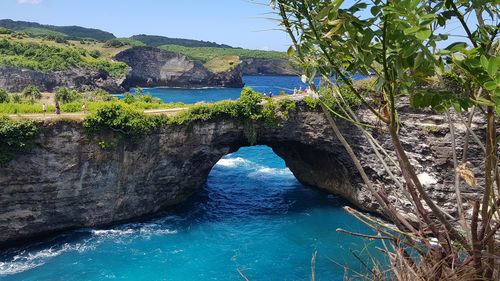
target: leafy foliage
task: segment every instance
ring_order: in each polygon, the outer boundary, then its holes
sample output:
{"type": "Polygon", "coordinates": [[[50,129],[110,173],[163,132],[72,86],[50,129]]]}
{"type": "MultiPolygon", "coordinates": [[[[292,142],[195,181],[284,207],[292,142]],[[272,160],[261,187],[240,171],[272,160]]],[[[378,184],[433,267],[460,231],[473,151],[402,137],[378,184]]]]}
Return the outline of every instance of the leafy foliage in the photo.
{"type": "Polygon", "coordinates": [[[64,70],[75,67],[82,67],[91,70],[104,70],[111,76],[116,78],[124,75],[129,66],[122,62],[112,62],[108,60],[94,58],[83,49],[76,49],[62,48],[51,46],[32,43],[15,42],[11,42],[3,38],[0,42],[0,65],[5,65],[29,69],[44,72],[60,70],[64,70]]]}
{"type": "MultiPolygon", "coordinates": [[[[283,26],[294,43],[286,53],[300,63],[305,74],[303,78],[310,86],[311,99],[307,102],[313,106],[319,105],[326,115],[330,126],[356,165],[366,187],[378,202],[382,211],[396,226],[400,235],[393,235],[374,224],[369,225],[390,238],[380,238],[388,242],[396,253],[388,253],[395,279],[406,280],[499,280],[500,272],[495,260],[499,257],[497,236],[500,225],[493,217],[499,218],[500,186],[497,125],[500,108],[500,50],[498,41],[500,14],[500,4],[496,1],[471,0],[436,1],[432,0],[374,1],[360,1],[345,5],[343,1],[315,0],[271,0],[271,8],[277,8],[283,26]],[[416,170],[400,140],[400,123],[399,100],[409,95],[414,108],[431,108],[444,114],[449,124],[453,157],[458,225],[432,199],[417,175],[416,170]],[[380,148],[373,141],[373,132],[364,128],[374,126],[362,123],[349,104],[346,92],[337,89],[347,86],[363,107],[369,110],[378,122],[384,124],[396,153],[392,162],[398,165],[401,172],[394,175],[380,156],[379,160],[393,183],[410,195],[418,227],[410,226],[387,198],[383,185],[375,186],[365,172],[351,146],[342,136],[331,114],[354,123],[364,135],[377,155],[380,148]],[[484,181],[482,201],[468,202],[475,208],[470,216],[472,223],[466,220],[461,192],[459,177],[468,177],[467,183],[472,183],[473,174],[458,162],[454,123],[449,112],[452,107],[459,115],[471,108],[479,108],[487,124],[485,145],[478,143],[484,150],[484,181]],[[451,79],[462,89],[455,91],[422,87],[433,77],[445,73],[445,63],[459,75],[444,74],[451,79]],[[319,75],[323,87],[334,89],[333,101],[343,98],[345,107],[333,109],[328,106],[328,101],[313,80],[319,75]],[[357,88],[349,77],[358,73],[374,76],[373,90],[368,91],[357,88]],[[439,34],[443,29],[450,32],[454,38],[466,38],[470,43],[457,42],[442,50],[438,48],[440,41],[448,39],[448,34],[439,34]],[[426,235],[434,236],[441,246],[435,247],[430,245],[426,235]],[[461,30],[449,27],[450,23],[458,23],[461,30]]],[[[373,270],[373,279],[384,279],[385,273],[373,270]]],[[[359,214],[353,211],[354,216],[366,222],[359,214]]],[[[474,131],[466,131],[474,136],[479,140],[474,131]]],[[[466,140],[464,151],[469,147],[466,140]]]]}
{"type": "Polygon", "coordinates": [[[9,95],[8,94],[6,90],[2,88],[0,88],[0,103],[6,103],[10,101],[9,95]]]}
{"type": "Polygon", "coordinates": [[[11,30],[32,33],[36,35],[45,35],[52,34],[63,35],[69,37],[66,39],[75,38],[87,38],[94,39],[100,41],[104,41],[109,40],[115,38],[113,34],[101,30],[76,26],[62,26],[42,25],[38,23],[22,21],[14,21],[9,19],[0,20],[0,26],[11,30]]]}
{"type": "Polygon", "coordinates": [[[253,50],[234,48],[206,47],[189,47],[183,46],[179,44],[175,45],[170,44],[168,45],[162,45],[158,48],[169,51],[183,54],[195,60],[199,60],[205,63],[217,57],[228,56],[238,56],[241,58],[251,58],[274,59],[289,59],[284,52],[271,51],[253,50]]]}
{"type": "Polygon", "coordinates": [[[0,164],[8,162],[13,159],[16,153],[25,151],[33,145],[33,141],[37,138],[39,134],[39,130],[34,121],[14,121],[9,118],[5,116],[0,116],[0,164]]]}
{"type": "Polygon", "coordinates": [[[93,135],[103,130],[110,130],[124,137],[130,137],[133,139],[138,139],[150,132],[154,125],[150,118],[148,118],[140,112],[127,105],[111,104],[98,109],[95,113],[85,118],[83,125],[89,135],[93,135]]]}
{"type": "Polygon", "coordinates": [[[75,90],[70,90],[66,87],[60,87],[55,91],[55,95],[54,98],[56,102],[67,103],[69,103],[77,100],[82,98],[82,96],[75,90]]]}
{"type": "Polygon", "coordinates": [[[189,47],[205,47],[226,48],[233,48],[227,45],[204,41],[187,39],[173,38],[166,37],[162,36],[148,35],[140,34],[142,35],[135,35],[129,38],[138,41],[143,42],[146,46],[157,47],[169,44],[182,46],[189,47]]]}
{"type": "Polygon", "coordinates": [[[42,96],[39,89],[36,86],[30,85],[26,87],[25,87],[23,91],[22,92],[23,97],[30,99],[31,103],[32,105],[36,99],[37,100],[41,99],[42,96]]]}

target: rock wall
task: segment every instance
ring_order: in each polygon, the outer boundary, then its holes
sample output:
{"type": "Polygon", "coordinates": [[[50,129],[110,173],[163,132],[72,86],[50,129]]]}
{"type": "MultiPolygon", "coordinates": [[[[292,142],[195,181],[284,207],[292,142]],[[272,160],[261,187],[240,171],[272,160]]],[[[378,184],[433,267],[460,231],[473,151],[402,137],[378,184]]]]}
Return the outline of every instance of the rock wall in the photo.
{"type": "Polygon", "coordinates": [[[241,58],[241,66],[243,75],[297,75],[297,70],[294,69],[290,61],[284,60],[274,60],[255,58],[241,58]]]}
{"type": "MultiPolygon", "coordinates": [[[[138,143],[125,143],[109,150],[102,150],[95,140],[89,140],[84,133],[80,124],[60,122],[45,124],[35,148],[0,167],[0,246],[8,246],[10,242],[67,229],[98,226],[147,215],[183,201],[203,185],[212,167],[222,156],[249,144],[243,134],[244,126],[229,120],[200,121],[189,124],[164,127],[158,132],[147,136],[138,143]]],[[[310,109],[302,99],[297,98],[297,108],[280,127],[272,128],[256,125],[257,143],[270,146],[286,163],[298,180],[307,185],[324,189],[344,197],[360,209],[377,212],[378,206],[365,189],[351,160],[340,143],[333,134],[322,113],[310,109]]],[[[401,134],[403,143],[420,175],[425,179],[425,186],[439,205],[446,209],[450,214],[455,215],[452,166],[447,126],[442,117],[424,111],[412,112],[407,105],[400,109],[405,112],[401,134]]],[[[409,203],[402,192],[390,180],[362,135],[352,124],[339,120],[338,126],[355,151],[372,180],[384,183],[391,199],[410,219],[412,215],[407,209],[409,203]]],[[[473,164],[476,175],[480,172],[480,150],[472,143],[469,159],[473,164]]],[[[376,129],[375,135],[394,157],[393,149],[384,132],[376,129]]],[[[463,187],[467,197],[475,197],[478,190],[463,187]]],[[[367,112],[358,111],[360,118],[370,122],[367,112]]],[[[397,174],[397,168],[389,163],[392,170],[397,174]]],[[[480,132],[483,124],[474,127],[480,132]]],[[[459,133],[463,132],[463,127],[457,126],[459,133]]]]}
{"type": "Polygon", "coordinates": [[[104,71],[89,71],[81,68],[62,71],[54,71],[46,73],[6,66],[0,66],[0,87],[10,92],[21,92],[27,85],[36,85],[41,91],[54,92],[57,87],[63,86],[81,91],[85,91],[100,88],[114,94],[126,92],[132,87],[175,87],[188,88],[211,87],[220,87],[243,88],[241,67],[237,67],[227,71],[218,73],[213,73],[204,67],[200,62],[192,60],[183,55],[147,47],[138,47],[126,50],[116,55],[116,60],[126,62],[131,68],[124,77],[117,79],[112,78],[104,71]]]}
{"type": "Polygon", "coordinates": [[[84,69],[71,69],[63,71],[55,71],[46,73],[6,66],[0,66],[0,87],[10,92],[21,92],[27,85],[36,85],[41,91],[54,92],[57,87],[64,86],[81,91],[91,90],[96,88],[100,88],[112,93],[122,93],[124,90],[121,85],[124,79],[115,79],[111,77],[104,71],[88,71],[84,69]]]}
{"type": "Polygon", "coordinates": [[[146,87],[180,87],[187,88],[210,87],[221,87],[242,88],[244,85],[242,79],[241,69],[237,67],[227,71],[218,73],[214,73],[207,69],[198,61],[191,60],[185,55],[148,47],[136,47],[122,52],[115,56],[116,60],[124,62],[129,65],[132,69],[126,76],[126,78],[122,85],[126,89],[137,86],[146,87]]]}

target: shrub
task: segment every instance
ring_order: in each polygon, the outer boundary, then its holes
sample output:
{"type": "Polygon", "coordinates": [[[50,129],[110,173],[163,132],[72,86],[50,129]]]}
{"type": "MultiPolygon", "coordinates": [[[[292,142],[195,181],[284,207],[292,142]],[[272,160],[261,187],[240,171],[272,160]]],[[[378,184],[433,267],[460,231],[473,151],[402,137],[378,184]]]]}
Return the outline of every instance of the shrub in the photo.
{"type": "Polygon", "coordinates": [[[84,119],[83,126],[89,135],[93,135],[103,130],[108,129],[123,137],[130,137],[135,140],[136,140],[149,133],[154,126],[153,122],[143,114],[135,110],[129,106],[117,104],[111,104],[98,109],[97,112],[89,116],[84,119]]]}
{"type": "Polygon", "coordinates": [[[34,104],[34,101],[37,100],[41,99],[42,96],[39,89],[36,86],[30,85],[26,87],[25,87],[22,93],[23,97],[30,99],[31,104],[34,104]]]}
{"type": "Polygon", "coordinates": [[[108,40],[103,46],[103,47],[108,48],[118,48],[126,45],[126,44],[119,40],[115,39],[110,39],[112,40],[108,40]]]}
{"type": "Polygon", "coordinates": [[[0,103],[5,103],[9,102],[10,99],[8,94],[6,90],[1,88],[0,89],[0,103]]]}
{"type": "Polygon", "coordinates": [[[89,52],[89,55],[92,57],[97,59],[98,58],[102,55],[101,54],[98,50],[93,50],[89,52]]]}
{"type": "Polygon", "coordinates": [[[68,103],[81,99],[82,96],[75,90],[70,90],[66,87],[60,87],[56,90],[54,98],[56,102],[67,103],[68,103]]]}
{"type": "Polygon", "coordinates": [[[25,151],[31,147],[35,138],[37,138],[39,134],[39,130],[34,122],[35,121],[14,121],[9,118],[5,116],[0,116],[0,164],[8,162],[13,159],[16,153],[20,152],[25,151]]]}
{"type": "Polygon", "coordinates": [[[15,103],[21,103],[21,98],[19,94],[14,94],[12,97],[12,101],[15,103]]]}

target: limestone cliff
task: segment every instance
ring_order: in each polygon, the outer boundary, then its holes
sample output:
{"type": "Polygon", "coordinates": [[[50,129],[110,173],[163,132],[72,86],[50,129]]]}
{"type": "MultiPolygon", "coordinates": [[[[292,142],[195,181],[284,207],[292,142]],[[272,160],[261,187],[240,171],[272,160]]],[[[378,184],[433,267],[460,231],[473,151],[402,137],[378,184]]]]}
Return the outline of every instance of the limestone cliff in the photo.
{"type": "Polygon", "coordinates": [[[52,71],[47,73],[5,66],[0,66],[0,87],[10,92],[19,92],[29,85],[35,85],[42,91],[54,92],[57,87],[63,86],[81,91],[85,91],[100,88],[112,93],[123,93],[136,86],[147,87],[175,87],[188,88],[211,87],[226,87],[239,88],[243,87],[241,67],[237,67],[224,72],[213,73],[204,67],[200,62],[191,60],[184,55],[147,47],[127,49],[116,55],[116,60],[122,61],[128,64],[131,68],[123,78],[112,78],[104,71],[91,71],[81,68],[77,68],[60,71],[52,71]]]}
{"type": "Polygon", "coordinates": [[[297,70],[293,68],[292,64],[287,60],[275,60],[255,58],[241,58],[242,63],[241,64],[243,75],[297,75],[297,70]]]}
{"type": "MultiPolygon", "coordinates": [[[[98,226],[147,215],[184,200],[202,186],[213,166],[223,155],[236,151],[239,147],[249,145],[244,135],[244,127],[239,123],[229,120],[199,121],[183,125],[171,125],[143,138],[139,143],[123,143],[109,150],[102,150],[95,140],[88,139],[79,123],[49,123],[44,125],[35,148],[0,167],[0,246],[6,246],[13,241],[72,228],[98,226]]],[[[333,134],[322,113],[310,109],[300,97],[296,102],[298,107],[280,127],[269,128],[256,124],[257,144],[268,145],[284,160],[298,180],[310,186],[318,187],[342,196],[361,209],[377,212],[379,207],[363,187],[361,180],[345,150],[333,134]]],[[[401,134],[403,143],[419,173],[426,178],[425,184],[434,199],[451,214],[455,214],[454,205],[453,178],[447,126],[442,117],[424,111],[414,112],[407,105],[400,108],[405,112],[401,134]]],[[[391,200],[404,212],[408,203],[402,191],[392,184],[364,137],[352,124],[339,120],[338,125],[373,180],[379,180],[386,185],[391,200]]],[[[469,156],[476,168],[482,152],[473,144],[469,156]]],[[[390,141],[380,143],[394,156],[390,141]]],[[[386,140],[382,131],[374,129],[378,140],[386,140]]],[[[466,188],[467,196],[475,196],[475,188],[466,188]]],[[[359,111],[359,117],[369,121],[367,112],[359,111]]],[[[479,124],[474,126],[479,133],[483,125],[479,124]]],[[[389,163],[395,174],[398,169],[389,163]]],[[[479,170],[473,169],[478,176],[479,170]]],[[[458,127],[459,133],[464,128],[458,127]]]]}
{"type": "Polygon", "coordinates": [[[6,66],[0,66],[0,87],[10,92],[21,92],[27,85],[36,85],[41,91],[54,92],[57,87],[64,86],[81,91],[91,90],[96,88],[100,88],[112,93],[122,93],[124,90],[121,85],[123,78],[116,79],[111,77],[104,71],[90,71],[80,68],[61,71],[54,71],[46,73],[35,71],[6,66]]]}
{"type": "Polygon", "coordinates": [[[122,52],[114,56],[116,60],[124,62],[129,65],[132,69],[126,76],[126,78],[122,85],[126,89],[137,86],[146,87],[180,87],[187,88],[210,87],[222,87],[241,88],[243,85],[241,69],[237,67],[224,72],[214,73],[204,67],[201,62],[192,60],[184,55],[163,50],[147,47],[136,47],[122,52]]]}

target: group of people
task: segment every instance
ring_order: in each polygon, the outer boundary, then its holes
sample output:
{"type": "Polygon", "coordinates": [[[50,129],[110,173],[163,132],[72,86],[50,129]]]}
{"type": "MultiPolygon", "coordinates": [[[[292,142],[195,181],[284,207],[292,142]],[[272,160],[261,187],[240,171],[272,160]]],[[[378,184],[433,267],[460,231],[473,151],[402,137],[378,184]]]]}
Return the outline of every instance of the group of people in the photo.
{"type": "MultiPolygon", "coordinates": [[[[60,106],[58,102],[56,102],[55,107],[55,114],[58,115],[61,113],[60,110],[60,106]]],[[[87,112],[87,106],[85,102],[82,106],[82,110],[85,115],[87,112]]],[[[45,118],[46,111],[47,107],[46,109],[46,105],[47,104],[43,103],[43,114],[45,118]]]]}
{"type": "MultiPolygon", "coordinates": [[[[303,90],[302,91],[302,86],[300,86],[298,90],[295,86],[293,94],[295,95],[298,94],[307,94],[307,89],[303,90]]],[[[272,97],[274,96],[272,92],[270,91],[268,95],[265,91],[263,94],[264,97],[268,97],[266,96],[272,97]]]]}

